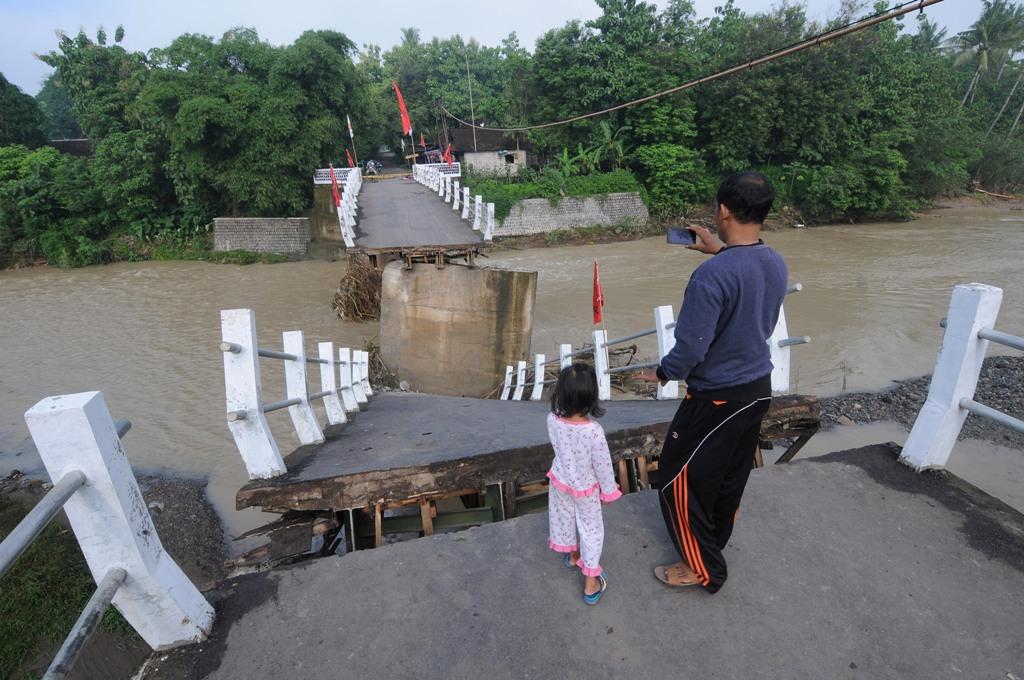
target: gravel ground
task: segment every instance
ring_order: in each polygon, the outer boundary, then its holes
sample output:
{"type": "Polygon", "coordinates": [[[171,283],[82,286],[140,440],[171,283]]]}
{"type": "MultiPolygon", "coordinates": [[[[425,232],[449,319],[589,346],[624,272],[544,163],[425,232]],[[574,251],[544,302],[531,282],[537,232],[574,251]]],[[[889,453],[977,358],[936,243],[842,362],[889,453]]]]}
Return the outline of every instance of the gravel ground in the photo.
{"type": "MultiPolygon", "coordinates": [[[[846,394],[821,400],[823,429],[829,429],[837,424],[861,424],[879,421],[894,421],[901,424],[909,430],[926,398],[931,376],[917,378],[898,382],[894,388],[882,392],[846,394]]],[[[1012,356],[1001,356],[985,359],[975,398],[979,402],[1015,417],[1024,419],[1024,357],[1012,356]]],[[[1012,448],[1024,448],[1024,434],[1018,433],[984,418],[972,414],[968,416],[960,435],[961,439],[981,439],[1012,448]]]]}

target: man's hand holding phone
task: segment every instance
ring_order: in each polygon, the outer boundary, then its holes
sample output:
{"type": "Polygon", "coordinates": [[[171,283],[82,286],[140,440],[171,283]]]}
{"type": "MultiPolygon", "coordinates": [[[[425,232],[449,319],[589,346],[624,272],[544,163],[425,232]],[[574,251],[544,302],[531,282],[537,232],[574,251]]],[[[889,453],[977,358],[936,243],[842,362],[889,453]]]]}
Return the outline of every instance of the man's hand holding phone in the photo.
{"type": "Polygon", "coordinates": [[[655,383],[660,383],[661,385],[665,385],[667,381],[663,381],[658,377],[655,369],[645,369],[636,374],[640,381],[655,383]]]}
{"type": "Polygon", "coordinates": [[[727,246],[724,242],[704,226],[692,223],[687,225],[687,229],[695,233],[697,239],[695,243],[685,247],[688,249],[695,250],[707,254],[715,254],[727,246]]]}

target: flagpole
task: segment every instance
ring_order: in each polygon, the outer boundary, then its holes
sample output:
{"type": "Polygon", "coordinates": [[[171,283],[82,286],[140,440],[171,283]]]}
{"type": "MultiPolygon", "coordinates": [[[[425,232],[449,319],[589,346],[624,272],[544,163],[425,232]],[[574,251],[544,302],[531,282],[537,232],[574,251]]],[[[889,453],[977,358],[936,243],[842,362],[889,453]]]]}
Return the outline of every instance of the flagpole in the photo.
{"type": "Polygon", "coordinates": [[[350,142],[352,149],[355,163],[358,168],[359,165],[358,156],[354,142],[354,134],[350,119],[347,113],[346,115],[346,120],[348,129],[350,136],[350,142]]]}

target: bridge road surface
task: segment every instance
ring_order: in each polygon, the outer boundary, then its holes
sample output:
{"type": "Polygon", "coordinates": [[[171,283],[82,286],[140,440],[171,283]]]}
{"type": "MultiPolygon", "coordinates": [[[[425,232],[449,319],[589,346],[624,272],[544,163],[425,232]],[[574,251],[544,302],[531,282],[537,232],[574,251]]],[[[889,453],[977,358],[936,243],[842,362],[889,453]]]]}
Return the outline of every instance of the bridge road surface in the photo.
{"type": "Polygon", "coordinates": [[[408,177],[375,181],[365,180],[359,196],[359,217],[356,227],[355,247],[373,250],[404,247],[475,245],[483,242],[481,233],[473,230],[470,223],[460,218],[461,211],[455,211],[434,192],[408,177]]]}
{"type": "Polygon", "coordinates": [[[753,471],[727,555],[730,579],[713,597],[697,589],[669,589],[654,579],[651,568],[676,559],[663,526],[655,491],[630,494],[605,507],[606,540],[602,560],[610,587],[596,608],[581,602],[581,580],[546,545],[547,513],[539,513],[459,532],[423,538],[236,578],[222,585],[213,637],[200,645],[155,655],[146,679],[361,678],[405,679],[580,678],[591,680],[634,678],[866,679],[1024,678],[1024,517],[1006,505],[943,473],[918,474],[896,462],[896,447],[883,444],[753,471]]]}

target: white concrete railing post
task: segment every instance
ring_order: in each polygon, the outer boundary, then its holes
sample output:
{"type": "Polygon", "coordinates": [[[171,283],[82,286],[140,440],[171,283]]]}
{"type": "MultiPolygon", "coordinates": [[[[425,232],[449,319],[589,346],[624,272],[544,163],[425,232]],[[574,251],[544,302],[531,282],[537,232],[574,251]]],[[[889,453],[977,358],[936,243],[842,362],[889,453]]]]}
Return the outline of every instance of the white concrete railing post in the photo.
{"type": "Polygon", "coordinates": [[[524,392],[526,379],[526,361],[521,360],[516,363],[516,384],[514,393],[511,399],[518,401],[522,400],[522,397],[524,392]]]}
{"type": "Polygon", "coordinates": [[[572,344],[560,344],[559,352],[560,362],[560,370],[564,369],[570,366],[572,362],[572,344]]]}
{"type": "Polygon", "coordinates": [[[446,177],[438,171],[438,176],[436,189],[439,197],[443,197],[445,189],[445,183],[446,177]]]}
{"type": "Polygon", "coordinates": [[[338,362],[340,379],[339,386],[339,390],[345,410],[349,413],[354,413],[360,410],[359,403],[356,397],[356,392],[353,384],[351,362],[351,352],[349,348],[338,348],[338,362]]]}
{"type": "Polygon", "coordinates": [[[595,371],[597,375],[598,389],[598,398],[607,401],[611,399],[611,390],[609,368],[609,349],[607,345],[607,331],[603,330],[594,330],[593,334],[595,371]]]}
{"type": "MultiPolygon", "coordinates": [[[[676,319],[672,305],[664,305],[655,308],[654,313],[659,363],[669,353],[674,346],[675,341],[674,334],[674,323],[676,319]]],[[[662,400],[675,399],[679,398],[679,381],[670,381],[663,385],[659,384],[657,388],[657,399],[662,400]]]]}
{"type": "Polygon", "coordinates": [[[493,239],[493,235],[495,223],[495,207],[494,203],[487,203],[487,213],[486,226],[483,237],[485,241],[490,241],[493,239]]]}
{"type": "Polygon", "coordinates": [[[471,206],[471,191],[469,187],[463,187],[463,196],[462,203],[463,203],[461,215],[461,219],[468,219],[471,206]]]}
{"type": "Polygon", "coordinates": [[[318,347],[319,358],[327,362],[319,364],[321,379],[321,389],[329,393],[322,398],[328,422],[334,425],[344,424],[348,421],[339,393],[337,379],[337,364],[334,351],[334,346],[332,342],[319,342],[318,347]]]}
{"type": "Polygon", "coordinates": [[[452,185],[453,180],[452,177],[445,175],[444,196],[444,203],[451,203],[452,185]]]}
{"type": "Polygon", "coordinates": [[[285,360],[284,366],[287,400],[298,399],[299,403],[288,406],[288,411],[300,442],[305,445],[324,442],[325,438],[309,401],[303,331],[287,331],[282,334],[283,340],[283,352],[297,356],[295,361],[285,360]]]}
{"type": "Polygon", "coordinates": [[[241,348],[239,352],[223,351],[226,403],[229,429],[234,439],[250,479],[263,479],[281,475],[288,471],[271,432],[262,409],[261,381],[254,312],[249,309],[221,310],[222,342],[241,348]]]}
{"type": "Polygon", "coordinates": [[[791,347],[787,345],[780,345],[781,341],[788,338],[788,327],[783,304],[780,308],[777,323],[768,341],[773,369],[771,373],[772,392],[777,395],[786,393],[790,390],[791,378],[791,347]]]}
{"type": "Polygon", "coordinates": [[[502,400],[509,400],[512,387],[512,376],[514,371],[513,367],[509,365],[506,368],[504,383],[500,398],[502,400]]]}
{"type": "Polygon", "coordinates": [[[476,195],[474,200],[473,221],[472,229],[476,230],[480,230],[481,226],[481,217],[483,201],[481,195],[476,195]]]}
{"type": "Polygon", "coordinates": [[[369,352],[365,351],[359,351],[360,359],[359,364],[360,374],[360,379],[363,390],[366,396],[369,397],[373,395],[373,391],[369,379],[369,352]]]}
{"type": "Polygon", "coordinates": [[[545,364],[546,360],[544,354],[538,354],[535,356],[534,381],[530,397],[531,402],[541,400],[544,386],[545,364]]]}
{"type": "Polygon", "coordinates": [[[349,373],[353,393],[359,408],[361,411],[368,403],[368,398],[363,385],[360,364],[359,350],[351,350],[350,360],[348,365],[349,373]]]}
{"type": "Polygon", "coordinates": [[[453,185],[452,198],[452,207],[453,211],[458,211],[460,206],[460,198],[461,194],[460,183],[459,181],[454,181],[453,185]]]}
{"type": "Polygon", "coordinates": [[[95,581],[99,584],[110,570],[120,568],[128,574],[114,596],[113,604],[153,650],[162,650],[204,640],[212,628],[215,611],[163,548],[102,394],[96,391],[45,398],[27,411],[25,419],[37,449],[51,479],[55,481],[76,470],[84,474],[87,482],[66,501],[64,509],[95,581]]]}
{"type": "Polygon", "coordinates": [[[973,397],[989,341],[978,337],[981,329],[994,327],[1002,299],[1002,289],[978,283],[955,286],[951,297],[946,326],[926,401],[918,415],[901,455],[901,460],[918,469],[945,466],[968,412],[960,406],[961,400],[973,397]]]}

